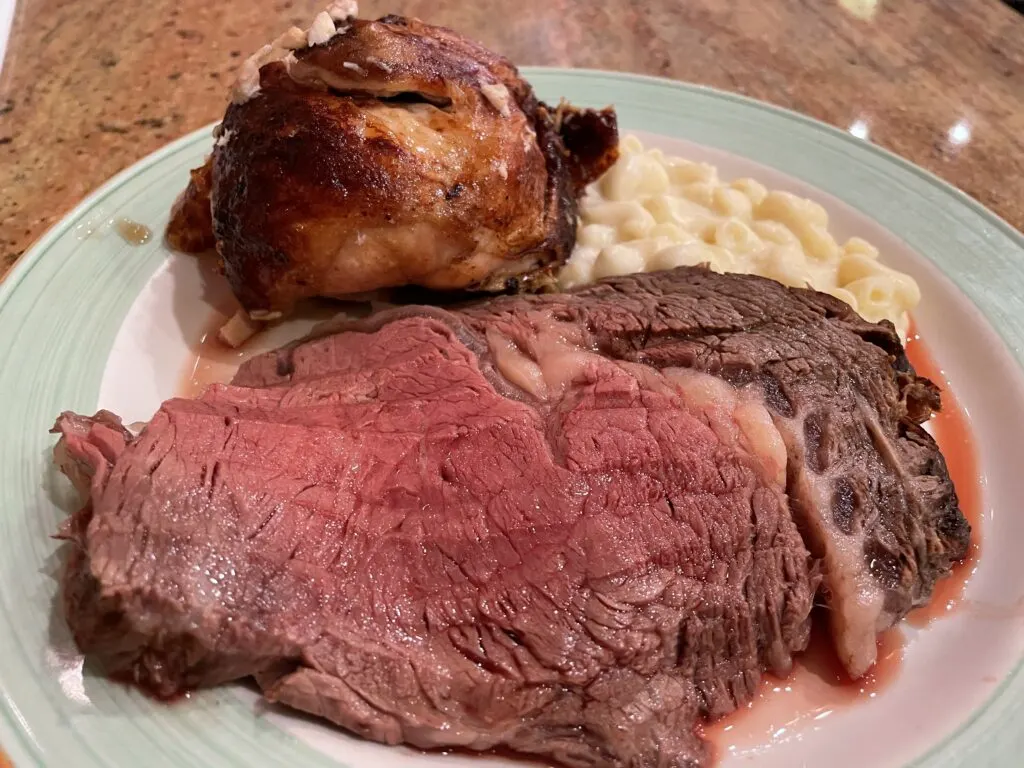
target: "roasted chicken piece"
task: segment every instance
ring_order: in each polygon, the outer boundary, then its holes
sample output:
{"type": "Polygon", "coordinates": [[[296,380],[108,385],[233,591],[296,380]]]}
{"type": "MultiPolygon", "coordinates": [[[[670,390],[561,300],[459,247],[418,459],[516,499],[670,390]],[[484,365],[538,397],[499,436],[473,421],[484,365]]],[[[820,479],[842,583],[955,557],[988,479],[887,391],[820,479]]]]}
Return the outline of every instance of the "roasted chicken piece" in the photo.
{"type": "Polygon", "coordinates": [[[617,122],[613,110],[587,111],[544,105],[510,62],[447,29],[392,15],[373,21],[340,15],[336,6],[319,16],[306,34],[295,28],[245,63],[207,168],[194,171],[192,181],[176,205],[168,231],[170,244],[186,250],[215,241],[227,277],[243,308],[254,318],[273,318],[308,296],[342,296],[407,284],[442,290],[500,291],[542,287],[569,255],[575,240],[577,198],[585,187],[617,159],[617,122]],[[203,207],[212,205],[212,234],[203,231],[203,207]]]}
{"type": "Polygon", "coordinates": [[[204,165],[191,171],[189,184],[185,192],[180,195],[173,206],[167,230],[167,241],[172,248],[189,253],[199,253],[211,250],[215,247],[210,199],[212,182],[212,163],[208,160],[204,165]]]}

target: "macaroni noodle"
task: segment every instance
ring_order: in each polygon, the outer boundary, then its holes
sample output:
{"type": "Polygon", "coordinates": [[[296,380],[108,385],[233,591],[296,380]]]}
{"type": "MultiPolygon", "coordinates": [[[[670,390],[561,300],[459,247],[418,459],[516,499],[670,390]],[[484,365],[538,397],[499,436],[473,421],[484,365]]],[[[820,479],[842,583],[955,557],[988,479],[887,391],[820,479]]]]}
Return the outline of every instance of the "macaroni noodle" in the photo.
{"type": "Polygon", "coordinates": [[[721,182],[715,166],[663,155],[659,149],[645,150],[638,138],[630,136],[622,140],[620,160],[588,190],[581,201],[577,246],[558,279],[564,289],[605,277],[704,264],[716,271],[755,274],[795,287],[808,287],[830,294],[854,307],[868,321],[891,320],[904,338],[909,324],[908,314],[920,301],[921,293],[914,279],[879,262],[879,250],[859,237],[840,245],[829,232],[828,212],[817,203],[786,192],[769,190],[752,178],[721,182]]]}

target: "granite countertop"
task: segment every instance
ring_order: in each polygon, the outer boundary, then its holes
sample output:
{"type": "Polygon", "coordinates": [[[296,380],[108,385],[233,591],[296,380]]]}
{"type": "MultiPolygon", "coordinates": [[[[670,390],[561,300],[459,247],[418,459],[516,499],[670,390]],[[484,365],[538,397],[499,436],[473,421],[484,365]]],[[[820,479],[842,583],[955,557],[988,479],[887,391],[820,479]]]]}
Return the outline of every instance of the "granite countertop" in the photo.
{"type": "MultiPolygon", "coordinates": [[[[950,181],[1024,230],[1024,18],[997,0],[767,0],[757,3],[704,0],[364,0],[363,16],[395,12],[449,25],[524,64],[588,67],[661,75],[735,91],[814,116],[892,150],[950,181]]],[[[187,0],[75,0],[18,0],[6,60],[0,76],[0,279],[38,237],[85,195],[116,172],[177,137],[222,116],[228,87],[243,59],[292,24],[305,27],[327,0],[269,0],[262,2],[187,0]]],[[[0,750],[0,768],[10,765],[0,750]]]]}
{"type": "MultiPolygon", "coordinates": [[[[450,0],[368,0],[361,5],[364,16],[396,12],[455,27],[521,63],[602,68],[661,75],[735,91],[812,115],[887,147],[952,182],[1020,228],[1024,228],[1024,18],[997,0],[768,0],[754,5],[713,0],[450,0]]],[[[124,0],[19,0],[0,85],[0,277],[43,232],[87,193],[121,169],[178,136],[220,117],[230,82],[243,58],[291,24],[305,26],[325,0],[272,0],[262,3],[155,0],[142,5],[124,0]]]]}

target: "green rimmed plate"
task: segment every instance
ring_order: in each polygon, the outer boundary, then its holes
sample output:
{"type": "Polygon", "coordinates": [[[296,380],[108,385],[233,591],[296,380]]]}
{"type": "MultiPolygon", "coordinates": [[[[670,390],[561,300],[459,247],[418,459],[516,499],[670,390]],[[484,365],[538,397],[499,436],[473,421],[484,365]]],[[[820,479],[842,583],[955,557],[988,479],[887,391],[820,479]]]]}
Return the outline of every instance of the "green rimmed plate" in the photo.
{"type": "MultiPolygon", "coordinates": [[[[1017,515],[1017,499],[1024,498],[1024,473],[1017,472],[1014,450],[1024,427],[1024,238],[962,193],[897,158],[820,123],[745,99],[663,80],[594,72],[534,69],[525,72],[543,97],[597,106],[614,103],[625,131],[641,132],[646,143],[718,164],[724,176],[745,175],[822,201],[840,238],[857,234],[879,245],[887,262],[916,276],[925,294],[916,323],[972,421],[984,476],[986,514],[981,526],[983,552],[960,612],[921,631],[909,632],[906,660],[898,680],[883,694],[820,719],[803,719],[772,739],[738,735],[723,764],[740,764],[756,756],[763,765],[1016,765],[1024,740],[1016,727],[1024,714],[1024,563],[1014,544],[1024,540],[1024,516],[1017,515]]],[[[115,409],[129,420],[148,416],[161,399],[174,393],[208,313],[196,261],[169,253],[159,239],[135,248],[104,224],[123,216],[162,232],[172,201],[212,145],[208,129],[183,138],[113,179],[78,207],[28,253],[0,288],[0,399],[0,500],[0,743],[17,766],[328,765],[395,768],[476,764],[478,760],[369,745],[314,722],[259,708],[245,687],[204,692],[172,705],[160,705],[84,669],[54,604],[57,544],[48,538],[67,509],[69,491],[49,466],[50,426],[60,410],[115,409]]]]}

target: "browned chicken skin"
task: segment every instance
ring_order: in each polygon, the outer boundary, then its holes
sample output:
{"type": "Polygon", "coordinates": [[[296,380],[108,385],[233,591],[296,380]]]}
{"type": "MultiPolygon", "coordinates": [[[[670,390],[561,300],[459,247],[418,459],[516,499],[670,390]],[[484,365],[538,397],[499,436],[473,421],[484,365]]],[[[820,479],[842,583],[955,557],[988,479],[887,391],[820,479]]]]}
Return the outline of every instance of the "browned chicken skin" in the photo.
{"type": "Polygon", "coordinates": [[[166,234],[168,243],[174,249],[190,253],[199,253],[213,249],[215,245],[210,198],[212,183],[212,163],[209,159],[204,165],[191,171],[189,184],[185,191],[180,195],[173,206],[166,234]]]}
{"type": "Polygon", "coordinates": [[[176,205],[168,231],[170,245],[193,252],[215,240],[227,277],[242,306],[256,318],[288,311],[298,299],[315,296],[339,296],[397,286],[494,291],[543,286],[574,245],[578,194],[617,159],[617,132],[614,111],[582,112],[563,106],[553,110],[541,104],[510,62],[447,29],[391,15],[376,21],[342,19],[328,42],[300,49],[262,67],[227,111],[211,161],[197,172],[176,205]],[[207,188],[212,196],[212,234],[202,228],[207,188]]]}

